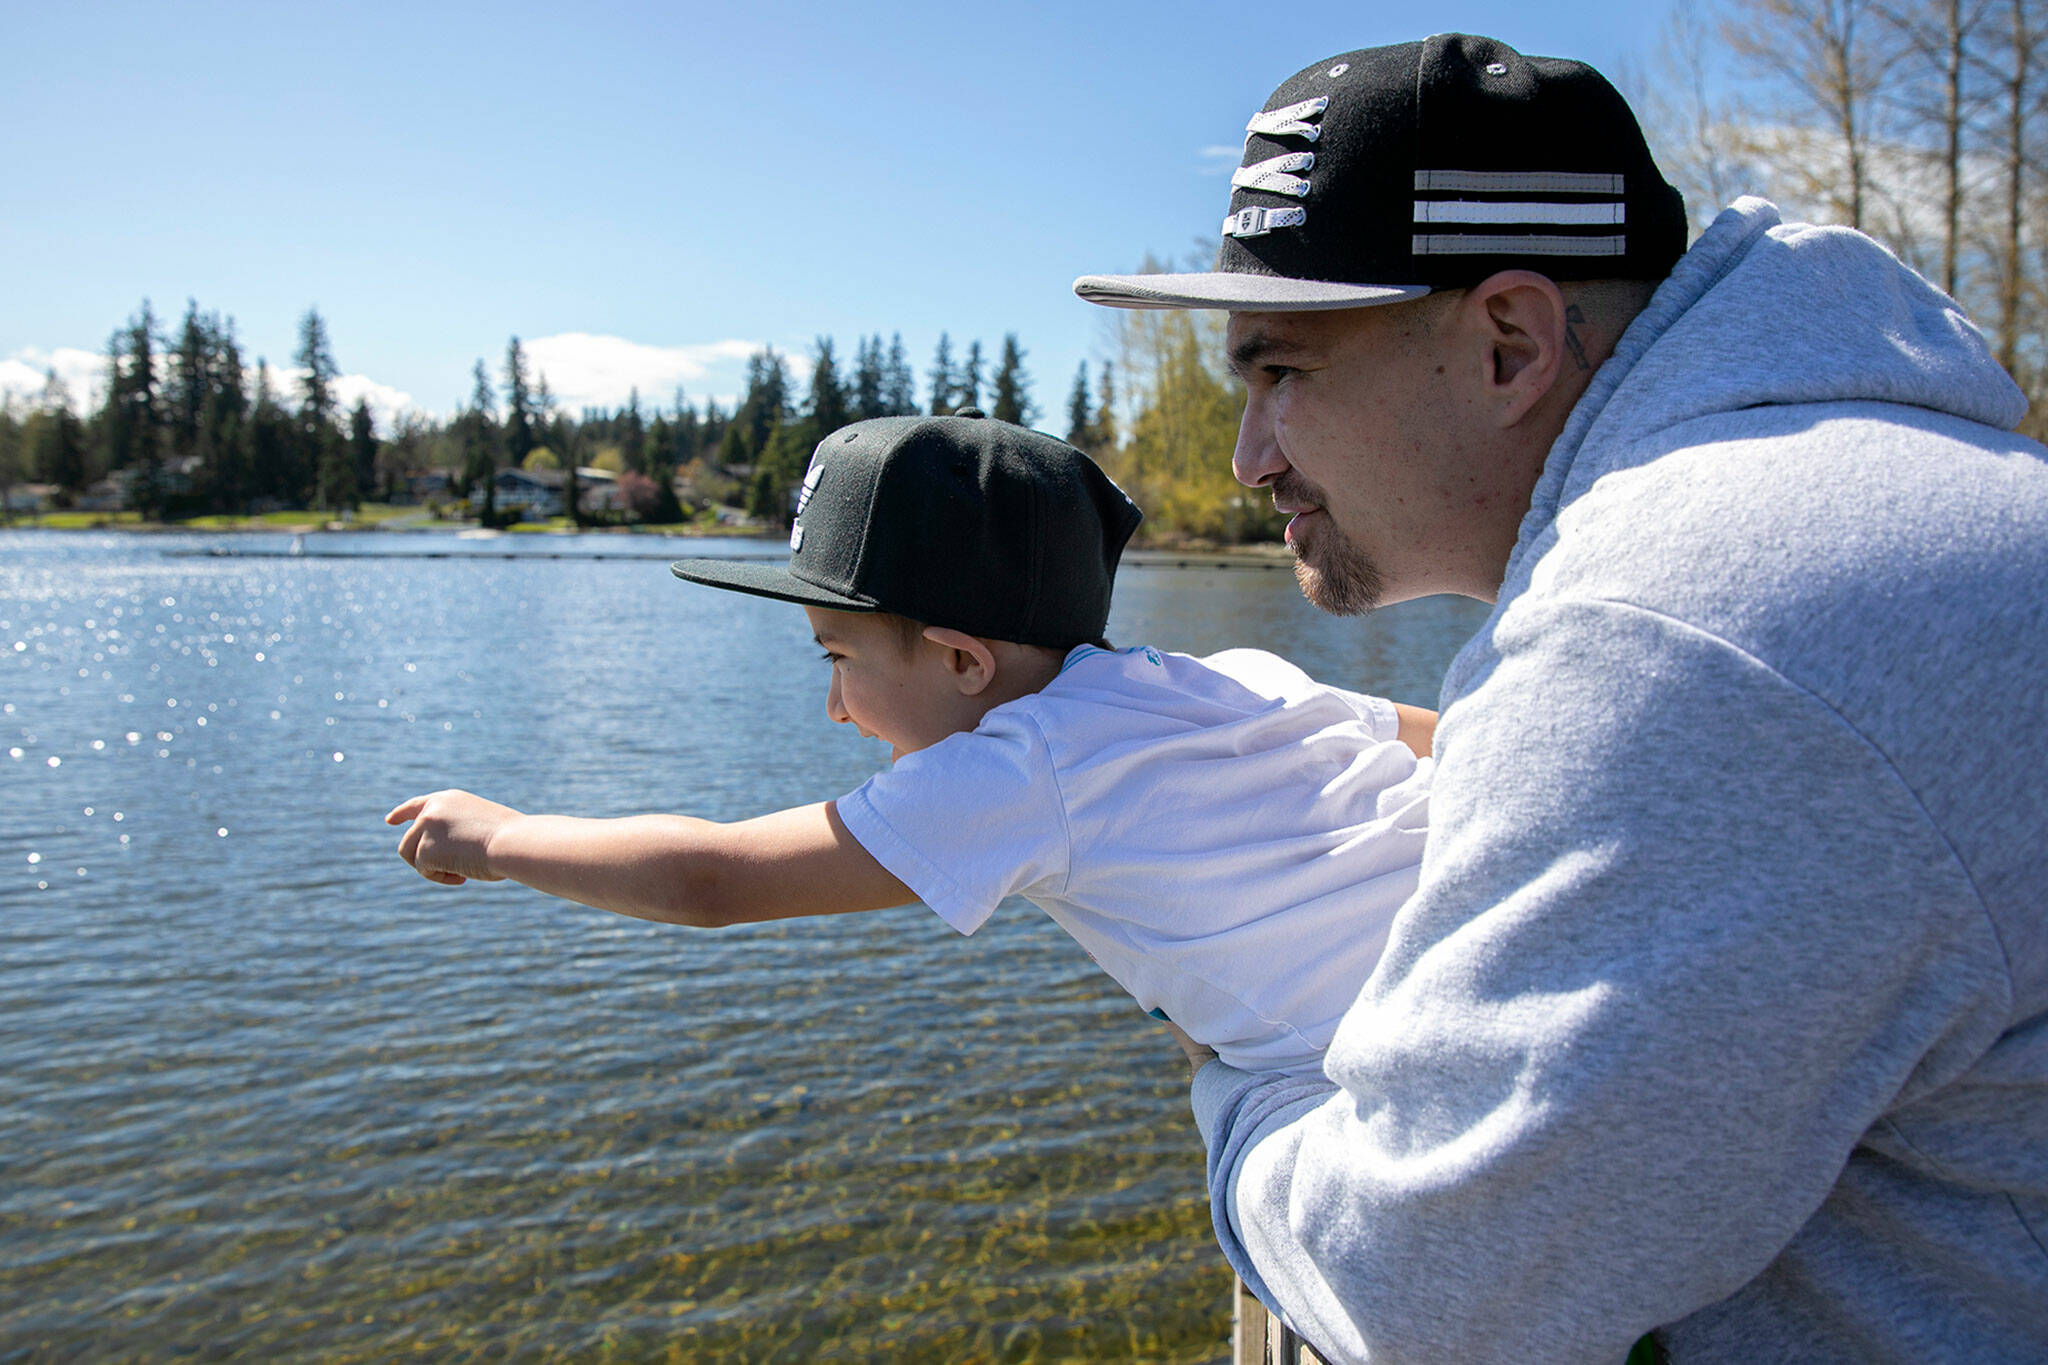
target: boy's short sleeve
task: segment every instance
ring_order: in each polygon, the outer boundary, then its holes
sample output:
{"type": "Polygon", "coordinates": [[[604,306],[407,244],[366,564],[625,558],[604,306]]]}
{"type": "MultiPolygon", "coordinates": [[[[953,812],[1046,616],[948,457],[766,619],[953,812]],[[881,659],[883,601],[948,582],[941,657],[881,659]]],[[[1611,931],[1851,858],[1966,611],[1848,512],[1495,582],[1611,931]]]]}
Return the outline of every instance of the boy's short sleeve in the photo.
{"type": "Polygon", "coordinates": [[[953,735],[926,749],[907,755],[836,803],[841,820],[863,847],[951,926],[965,935],[976,931],[1005,897],[1038,888],[1057,895],[1068,880],[1069,845],[1066,818],[1051,757],[1040,729],[1028,714],[1014,705],[990,712],[976,731],[953,735]]]}

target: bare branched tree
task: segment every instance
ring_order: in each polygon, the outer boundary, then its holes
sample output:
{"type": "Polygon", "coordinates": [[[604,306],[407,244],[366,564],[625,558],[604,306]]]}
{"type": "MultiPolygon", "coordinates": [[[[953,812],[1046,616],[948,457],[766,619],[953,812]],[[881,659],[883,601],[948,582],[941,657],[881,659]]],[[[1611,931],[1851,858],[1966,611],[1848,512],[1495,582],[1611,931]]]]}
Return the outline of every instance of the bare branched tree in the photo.
{"type": "Polygon", "coordinates": [[[1828,134],[1837,159],[1833,166],[1799,164],[1782,168],[1805,179],[1802,198],[1826,206],[1831,217],[1852,227],[1864,228],[1871,200],[1870,154],[1873,143],[1881,136],[1879,94],[1899,51],[1891,28],[1876,21],[1875,0],[1737,0],[1723,25],[1724,40],[1752,71],[1775,80],[1788,99],[1793,122],[1817,121],[1828,134]]]}
{"type": "Polygon", "coordinates": [[[1727,203],[1756,186],[1757,173],[1748,163],[1734,103],[1720,92],[1726,51],[1716,40],[1716,26],[1707,13],[1695,5],[1677,4],[1669,11],[1647,79],[1625,66],[1616,79],[1639,112],[1656,161],[1683,196],[1694,233],[1701,232],[1727,203]]]}
{"type": "Polygon", "coordinates": [[[1667,34],[1661,79],[1642,102],[1660,153],[1689,198],[1704,186],[1713,200],[1739,189],[1778,199],[1792,215],[1843,222],[1871,233],[1950,292],[1989,332],[1998,358],[2036,402],[2028,434],[2048,435],[2048,228],[2048,85],[2048,0],[1724,0],[1720,52],[1690,5],[1677,11],[1667,34]],[[1714,102],[1723,52],[1749,74],[1749,107],[1714,102]]]}
{"type": "Polygon", "coordinates": [[[1971,189],[1966,152],[1972,126],[1980,116],[1985,100],[1971,52],[1993,14],[1995,0],[1881,0],[1875,14],[1896,36],[1900,78],[1886,86],[1896,113],[1895,123],[1918,141],[1934,134],[1923,154],[1938,170],[1941,228],[1939,281],[1952,296],[1958,292],[1966,199],[1971,189]]]}
{"type": "MultiPolygon", "coordinates": [[[[2029,209],[2038,214],[2043,207],[2044,101],[2048,101],[2048,0],[1998,0],[1982,44],[1973,45],[1970,60],[1986,82],[1989,107],[1983,151],[1997,164],[1997,225],[1983,235],[1995,300],[1988,311],[1995,319],[1995,342],[2000,362],[2016,374],[2020,371],[2029,312],[2039,315],[2039,299],[2048,262],[2036,258],[2028,240],[2029,209]]],[[[2037,353],[2028,366],[2038,374],[2042,361],[2037,353]]]]}

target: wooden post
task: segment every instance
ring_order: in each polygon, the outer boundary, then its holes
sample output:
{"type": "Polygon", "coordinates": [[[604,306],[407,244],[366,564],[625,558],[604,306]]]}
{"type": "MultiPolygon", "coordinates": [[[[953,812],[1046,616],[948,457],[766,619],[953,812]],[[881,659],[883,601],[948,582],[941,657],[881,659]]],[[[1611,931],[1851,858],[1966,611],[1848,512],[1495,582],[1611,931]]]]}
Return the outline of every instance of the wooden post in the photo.
{"type": "Polygon", "coordinates": [[[1271,1315],[1238,1278],[1233,1278],[1233,1320],[1232,1365],[1325,1365],[1321,1357],[1291,1329],[1271,1315]]]}

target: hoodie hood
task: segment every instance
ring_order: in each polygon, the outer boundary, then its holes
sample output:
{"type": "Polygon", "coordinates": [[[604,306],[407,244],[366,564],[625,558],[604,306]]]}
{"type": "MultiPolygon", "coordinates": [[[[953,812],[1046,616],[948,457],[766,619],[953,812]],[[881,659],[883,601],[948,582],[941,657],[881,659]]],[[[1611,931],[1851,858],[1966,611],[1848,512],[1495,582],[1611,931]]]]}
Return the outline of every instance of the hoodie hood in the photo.
{"type": "Polygon", "coordinates": [[[2008,431],[2025,415],[2027,402],[1958,305],[1873,240],[1851,229],[1783,223],[1775,205],[1745,197],[1724,211],[1679,262],[1590,384],[1550,452],[1516,551],[1518,557],[1563,506],[1600,476],[1655,455],[1658,433],[1691,420],[1762,406],[1862,401],[1911,405],[2008,431]]]}

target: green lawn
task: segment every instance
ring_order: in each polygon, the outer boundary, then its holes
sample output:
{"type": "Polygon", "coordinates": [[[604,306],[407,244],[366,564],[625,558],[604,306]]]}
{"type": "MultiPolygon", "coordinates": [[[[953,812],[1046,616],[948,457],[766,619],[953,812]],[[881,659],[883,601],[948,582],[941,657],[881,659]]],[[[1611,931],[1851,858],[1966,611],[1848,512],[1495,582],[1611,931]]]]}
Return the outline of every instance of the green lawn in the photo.
{"type": "Polygon", "coordinates": [[[94,529],[112,526],[138,526],[143,524],[139,514],[134,512],[74,511],[63,511],[20,517],[15,520],[14,526],[53,529],[94,529]]]}
{"type": "MultiPolygon", "coordinates": [[[[146,523],[137,511],[60,511],[16,519],[15,526],[61,530],[151,527],[208,531],[266,530],[277,531],[313,531],[324,529],[335,517],[327,510],[299,509],[270,512],[251,516],[211,515],[160,523],[146,523]]],[[[348,526],[367,529],[391,520],[424,514],[420,507],[403,505],[365,504],[358,508],[348,526]]]]}

